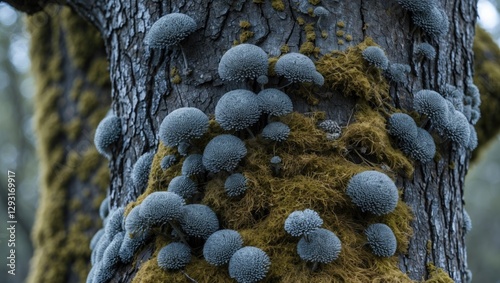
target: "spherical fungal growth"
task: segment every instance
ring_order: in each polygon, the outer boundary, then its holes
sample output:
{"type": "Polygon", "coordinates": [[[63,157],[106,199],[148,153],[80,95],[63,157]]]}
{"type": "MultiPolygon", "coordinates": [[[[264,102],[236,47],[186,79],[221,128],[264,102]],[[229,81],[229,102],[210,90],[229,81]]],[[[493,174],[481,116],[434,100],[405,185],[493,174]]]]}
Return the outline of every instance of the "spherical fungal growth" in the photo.
{"type": "Polygon", "coordinates": [[[313,61],[305,55],[298,53],[288,53],[279,58],[275,66],[275,73],[286,78],[292,83],[299,82],[313,82],[318,85],[323,85],[324,79],[322,75],[317,71],[313,61]]]}
{"type": "Polygon", "coordinates": [[[176,159],[175,155],[166,155],[162,160],[160,165],[163,170],[165,170],[172,166],[177,161],[177,157],[176,159]]]}
{"type": "Polygon", "coordinates": [[[200,154],[194,154],[190,155],[184,160],[181,171],[183,175],[187,176],[191,176],[204,173],[205,169],[202,162],[202,155],[200,154]]]}
{"type": "Polygon", "coordinates": [[[102,220],[103,220],[108,216],[109,212],[109,197],[107,197],[101,202],[99,210],[99,214],[102,220]]]}
{"type": "Polygon", "coordinates": [[[434,5],[432,1],[433,0],[397,0],[397,1],[403,8],[412,12],[424,12],[430,10],[433,6],[434,5]]]}
{"type": "Polygon", "coordinates": [[[436,152],[436,147],[433,139],[431,135],[425,130],[421,128],[417,128],[418,132],[416,139],[409,142],[405,144],[402,144],[402,148],[405,153],[409,154],[410,157],[424,163],[431,161],[434,157],[436,152]]]}
{"type": "Polygon", "coordinates": [[[230,197],[236,197],[241,195],[246,191],[247,187],[247,180],[245,176],[240,173],[236,173],[231,175],[226,179],[224,187],[226,194],[230,197]]]}
{"type": "Polygon", "coordinates": [[[438,6],[434,6],[427,10],[422,12],[418,12],[413,14],[413,20],[414,24],[420,27],[420,28],[431,36],[436,37],[443,35],[448,31],[449,21],[447,16],[444,10],[437,7],[438,6]]]}
{"type": "Polygon", "coordinates": [[[401,83],[405,82],[407,75],[411,70],[411,68],[409,65],[405,64],[393,63],[395,64],[389,64],[389,66],[385,73],[386,77],[390,79],[392,81],[397,83],[401,83]]]}
{"type": "Polygon", "coordinates": [[[197,108],[189,107],[183,107],[173,111],[165,117],[160,126],[159,135],[160,139],[166,146],[173,147],[177,146],[183,142],[188,142],[192,139],[199,138],[208,131],[209,119],[207,115],[197,108]]]}
{"type": "Polygon", "coordinates": [[[241,249],[243,242],[242,238],[238,232],[234,230],[224,229],[215,232],[211,235],[207,239],[203,248],[203,255],[207,262],[213,265],[218,266],[228,263],[230,259],[237,250],[241,249]]]}
{"type": "Polygon", "coordinates": [[[258,93],[257,97],[260,103],[262,110],[262,112],[270,115],[277,116],[282,116],[291,113],[293,110],[293,105],[291,99],[283,92],[277,89],[272,88],[268,88],[258,93]]]}
{"type": "Polygon", "coordinates": [[[155,22],[147,33],[144,40],[146,45],[152,48],[169,48],[179,43],[196,30],[196,22],[190,17],[181,13],[171,13],[162,17],[155,22]]]}
{"type": "Polygon", "coordinates": [[[378,256],[383,257],[388,257],[393,256],[395,252],[397,247],[397,243],[396,238],[391,228],[386,225],[381,223],[377,223],[369,226],[365,231],[367,238],[368,243],[371,248],[373,253],[378,256]]]}
{"type": "Polygon", "coordinates": [[[183,213],[182,209],[185,203],[183,199],[178,195],[174,193],[170,192],[165,192],[154,192],[148,195],[143,201],[140,206],[141,206],[139,212],[140,216],[147,220],[150,225],[160,225],[172,220],[177,220],[181,219],[183,213]]]}
{"type": "Polygon", "coordinates": [[[417,45],[415,51],[415,55],[420,56],[422,56],[428,59],[429,60],[434,60],[436,56],[436,52],[434,47],[428,43],[424,42],[417,45]]]}
{"type": "Polygon", "coordinates": [[[111,146],[118,141],[121,135],[121,123],[119,118],[113,115],[106,117],[99,123],[96,130],[94,138],[94,143],[98,152],[102,155],[109,159],[111,158],[111,146]]]}
{"type": "Polygon", "coordinates": [[[448,106],[446,100],[437,92],[430,90],[425,89],[417,92],[414,97],[414,109],[420,114],[425,115],[430,118],[434,125],[440,129],[444,127],[444,125],[448,119],[448,106]]]}
{"type": "Polygon", "coordinates": [[[288,137],[290,133],[290,128],[285,124],[281,122],[270,122],[262,131],[262,137],[269,140],[280,142],[285,141],[288,137]]]}
{"type": "Polygon", "coordinates": [[[144,154],[140,157],[139,158],[134,165],[131,173],[131,177],[133,182],[141,191],[145,189],[147,186],[152,162],[154,157],[154,153],[153,152],[149,152],[144,154]]]}
{"type": "Polygon", "coordinates": [[[197,191],[197,187],[196,183],[189,178],[183,175],[182,176],[178,176],[173,178],[170,182],[168,186],[168,192],[171,192],[176,194],[180,196],[185,199],[191,198],[197,191]]]}
{"type": "Polygon", "coordinates": [[[230,277],[234,279],[240,283],[252,283],[264,279],[269,269],[271,263],[269,257],[265,252],[258,248],[249,246],[237,250],[231,258],[229,262],[229,273],[230,277]]]}
{"type": "Polygon", "coordinates": [[[321,227],[323,221],[317,212],[310,209],[306,209],[302,211],[295,211],[290,214],[285,221],[284,227],[287,232],[291,235],[296,237],[310,234],[313,231],[321,227]]]}
{"type": "Polygon", "coordinates": [[[256,79],[262,76],[266,76],[268,71],[268,57],[265,51],[256,45],[248,44],[240,44],[228,50],[222,57],[219,63],[218,70],[219,75],[223,80],[230,81],[242,81],[248,78],[256,79]]]}
{"type": "Polygon", "coordinates": [[[416,139],[418,133],[417,126],[415,122],[412,117],[404,113],[393,113],[387,123],[388,133],[392,136],[401,141],[411,141],[416,139]]]}
{"type": "Polygon", "coordinates": [[[341,250],[341,242],[339,238],[332,232],[326,229],[320,228],[313,231],[306,237],[302,237],[299,241],[297,247],[297,252],[302,260],[313,262],[324,263],[328,263],[334,261],[338,256],[341,250]]]}
{"type": "Polygon", "coordinates": [[[230,172],[236,168],[243,157],[247,154],[247,150],[245,146],[245,143],[235,136],[225,134],[217,136],[210,141],[206,146],[203,153],[203,164],[207,170],[213,173],[216,173],[222,170],[230,172]]]}
{"type": "Polygon", "coordinates": [[[365,60],[370,64],[380,69],[384,70],[388,69],[389,61],[384,52],[380,47],[374,46],[370,46],[363,50],[362,55],[365,60]]]}
{"type": "Polygon", "coordinates": [[[247,128],[257,122],[261,114],[261,109],[259,101],[256,95],[250,91],[242,89],[238,89],[226,93],[220,98],[215,108],[215,119],[224,130],[239,130],[247,128]]]}
{"type": "Polygon", "coordinates": [[[162,248],[158,254],[157,260],[158,266],[165,270],[176,270],[184,268],[191,260],[191,252],[190,248],[186,245],[178,242],[174,242],[169,244],[162,248]]]}
{"type": "Polygon", "coordinates": [[[219,222],[215,213],[211,208],[205,205],[199,204],[190,204],[183,207],[183,212],[181,221],[181,227],[189,236],[198,237],[205,239],[209,237],[213,233],[219,229],[219,222]]]}
{"type": "Polygon", "coordinates": [[[376,215],[383,215],[392,212],[395,208],[398,202],[398,191],[393,181],[385,174],[375,171],[364,171],[353,176],[349,181],[346,192],[349,196],[354,204],[361,208],[362,211],[368,211],[376,215]]]}
{"type": "Polygon", "coordinates": [[[142,205],[137,205],[129,212],[125,219],[125,230],[126,230],[128,234],[132,234],[132,235],[144,233],[145,231],[149,230],[150,227],[149,222],[140,215],[140,210],[142,205]]]}

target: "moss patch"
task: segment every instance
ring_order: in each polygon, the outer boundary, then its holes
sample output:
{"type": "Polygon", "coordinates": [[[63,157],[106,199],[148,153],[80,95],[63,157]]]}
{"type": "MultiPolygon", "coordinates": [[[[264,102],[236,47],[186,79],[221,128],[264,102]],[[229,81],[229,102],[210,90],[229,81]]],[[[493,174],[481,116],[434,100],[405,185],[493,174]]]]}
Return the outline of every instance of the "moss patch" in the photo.
{"type": "MultiPolygon", "coordinates": [[[[488,33],[477,26],[473,48],[474,54],[474,71],[475,69],[474,82],[480,90],[482,103],[480,107],[482,117],[475,126],[477,132],[479,144],[479,149],[483,148],[490,140],[499,134],[500,114],[498,110],[500,107],[500,63],[500,49],[488,33]]],[[[477,150],[472,153],[475,160],[481,150],[477,150]]]]}
{"type": "Polygon", "coordinates": [[[285,7],[283,0],[271,0],[272,5],[273,9],[275,9],[277,11],[284,11],[285,7]]]}
{"type": "Polygon", "coordinates": [[[427,283],[451,283],[455,282],[454,280],[450,278],[449,274],[441,268],[438,268],[431,263],[427,264],[427,269],[429,273],[429,279],[424,282],[427,283]]]}

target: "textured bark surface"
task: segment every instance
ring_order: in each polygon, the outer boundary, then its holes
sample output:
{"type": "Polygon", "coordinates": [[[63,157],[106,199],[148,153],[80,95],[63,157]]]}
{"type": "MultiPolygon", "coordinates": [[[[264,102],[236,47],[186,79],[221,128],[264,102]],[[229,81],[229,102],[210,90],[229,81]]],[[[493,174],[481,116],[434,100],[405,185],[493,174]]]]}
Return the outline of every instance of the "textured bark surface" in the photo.
{"type": "MultiPolygon", "coordinates": [[[[130,170],[139,156],[158,147],[158,127],[164,117],[174,109],[185,106],[194,106],[208,113],[212,113],[218,98],[236,86],[222,83],[217,73],[218,62],[224,52],[229,49],[241,31],[239,25],[240,20],[249,20],[254,36],[247,41],[259,45],[271,56],[280,56],[280,46],[287,44],[295,53],[306,40],[305,33],[297,21],[300,16],[308,23],[316,20],[293,9],[294,1],[285,1],[285,10],[275,11],[268,0],[259,6],[251,1],[174,1],[148,2],[138,1],[102,2],[74,0],[68,2],[76,11],[96,25],[103,35],[109,58],[112,87],[112,106],[115,113],[122,118],[123,142],[115,150],[110,164],[111,172],[110,195],[114,206],[121,206],[135,199],[141,192],[134,188],[130,179],[130,170]],[[181,12],[195,18],[199,29],[182,43],[192,72],[189,76],[182,75],[182,84],[171,84],[170,71],[173,67],[183,69],[181,52],[176,48],[167,51],[147,50],[142,41],[149,27],[161,16],[173,12],[181,12]]],[[[402,9],[395,1],[360,1],[323,1],[322,5],[331,12],[331,16],[322,20],[322,26],[329,31],[326,40],[318,36],[315,42],[322,55],[332,50],[342,50],[371,37],[384,49],[392,62],[410,64],[412,69],[408,85],[391,85],[391,94],[397,107],[411,109],[413,93],[423,88],[441,90],[447,83],[463,88],[467,80],[472,77],[472,45],[476,15],[475,0],[439,1],[446,11],[450,20],[450,28],[448,34],[430,42],[437,48],[437,61],[422,63],[412,56],[415,43],[430,39],[412,24],[410,14],[402,9]],[[340,45],[335,35],[338,21],[345,22],[344,33],[352,35],[352,41],[340,45]]],[[[438,146],[441,157],[438,161],[416,166],[414,179],[410,180],[400,177],[396,183],[404,189],[403,199],[412,208],[415,215],[414,232],[407,255],[401,255],[400,266],[414,281],[428,278],[427,262],[447,271],[456,282],[464,282],[466,266],[462,213],[463,181],[468,168],[469,153],[446,142],[438,146]]],[[[329,99],[322,99],[318,105],[312,107],[299,97],[293,97],[295,110],[302,112],[317,110],[325,111],[328,117],[346,126],[355,102],[339,93],[333,93],[329,99]]],[[[134,272],[123,267],[123,273],[115,278],[115,282],[128,282],[134,272]]],[[[247,85],[250,90],[257,86],[247,85]]],[[[143,253],[146,259],[148,250],[143,253]]]]}

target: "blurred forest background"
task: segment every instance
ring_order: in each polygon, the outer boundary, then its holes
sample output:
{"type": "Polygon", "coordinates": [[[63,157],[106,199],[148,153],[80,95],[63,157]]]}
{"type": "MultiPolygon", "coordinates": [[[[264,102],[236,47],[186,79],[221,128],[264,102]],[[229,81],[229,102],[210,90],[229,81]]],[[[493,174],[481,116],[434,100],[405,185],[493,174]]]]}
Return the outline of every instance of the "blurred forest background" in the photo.
{"type": "MultiPolygon", "coordinates": [[[[38,178],[37,157],[35,148],[36,138],[33,133],[32,124],[34,83],[30,75],[30,62],[28,56],[29,36],[24,28],[24,17],[5,4],[0,3],[0,173],[1,195],[0,200],[0,249],[1,253],[0,278],[6,278],[9,283],[23,282],[29,269],[29,263],[32,253],[30,234],[35,215],[38,196],[38,178]],[[6,198],[7,170],[14,171],[16,175],[16,196],[17,206],[16,215],[18,222],[16,233],[16,277],[7,275],[6,257],[7,253],[7,238],[6,221],[7,217],[6,198]]],[[[473,273],[473,282],[500,283],[500,221],[498,217],[500,213],[500,135],[488,147],[483,149],[478,159],[472,164],[466,179],[466,208],[471,217],[473,229],[467,236],[468,258],[469,267],[473,273]]],[[[478,7],[480,16],[479,24],[492,34],[497,43],[500,43],[500,0],[479,0],[478,7]]]]}

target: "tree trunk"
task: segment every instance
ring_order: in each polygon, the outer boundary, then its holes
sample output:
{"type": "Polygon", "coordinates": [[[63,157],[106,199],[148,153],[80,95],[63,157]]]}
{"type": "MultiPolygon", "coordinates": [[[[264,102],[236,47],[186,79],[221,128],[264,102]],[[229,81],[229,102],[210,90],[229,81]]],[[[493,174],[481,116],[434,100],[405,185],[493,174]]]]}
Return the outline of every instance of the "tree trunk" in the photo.
{"type": "MultiPolygon", "coordinates": [[[[244,88],[259,92],[259,86],[249,82],[240,85],[221,81],[217,69],[220,58],[236,41],[256,44],[265,50],[273,59],[288,51],[305,53],[316,60],[318,69],[325,77],[325,86],[321,88],[295,85],[284,89],[292,98],[295,111],[304,114],[300,121],[319,122],[319,117],[335,120],[343,129],[343,136],[332,144],[333,150],[354,166],[337,172],[339,183],[332,186],[342,191],[350,177],[359,170],[382,170],[394,177],[407,206],[400,202],[394,215],[386,218],[371,218],[359,213],[336,210],[331,215],[327,210],[319,212],[328,227],[344,226],[361,235],[369,223],[393,221],[390,226],[395,230],[398,241],[399,266],[395,260],[374,259],[352,254],[361,262],[351,262],[342,254],[366,249],[360,239],[349,241],[350,233],[338,232],[344,246],[339,261],[315,274],[302,266],[297,255],[293,258],[294,266],[271,266],[269,281],[285,281],[286,276],[276,269],[294,269],[301,276],[310,276],[311,282],[325,280],[353,282],[384,280],[388,282],[445,278],[440,269],[444,270],[455,282],[465,282],[467,268],[463,224],[463,180],[468,168],[470,152],[446,140],[437,145],[438,154],[434,161],[424,164],[409,160],[389,144],[384,120],[398,108],[411,112],[413,94],[422,89],[442,90],[447,83],[463,89],[472,77],[472,46],[476,15],[475,0],[439,1],[450,20],[449,32],[437,39],[432,39],[413,25],[410,14],[394,1],[322,1],[330,16],[320,20],[296,7],[295,1],[179,1],[143,2],[139,1],[103,2],[73,0],[68,2],[78,13],[95,24],[103,36],[108,55],[112,89],[111,94],[113,112],[122,119],[122,140],[114,150],[110,165],[111,179],[109,193],[113,207],[125,206],[135,201],[144,192],[133,185],[130,175],[133,164],[143,153],[158,149],[150,177],[148,193],[167,185],[170,177],[162,176],[159,182],[153,180],[159,176],[158,163],[166,149],[159,142],[158,133],[159,125],[167,114],[180,107],[196,107],[209,114],[213,113],[218,100],[225,92],[238,88],[244,88]],[[193,73],[180,75],[180,84],[175,70],[184,65],[180,50],[149,50],[143,43],[146,32],[159,17],[172,12],[183,12],[196,20],[198,30],[181,43],[193,73]],[[411,70],[406,83],[388,85],[380,71],[368,66],[359,56],[360,50],[374,42],[382,47],[391,62],[410,64],[411,70]],[[361,77],[348,77],[339,83],[338,74],[328,76],[328,54],[335,50],[351,52],[348,63],[362,68],[361,77]],[[414,45],[427,40],[437,49],[436,60],[423,61],[413,55],[414,45]],[[370,126],[363,131],[362,125],[369,124],[371,118],[379,140],[368,137],[370,126]],[[357,271],[349,274],[329,274],[330,270],[339,271],[357,271]],[[247,28],[240,27],[240,21],[247,21],[252,25],[247,28]],[[369,85],[358,84],[358,80],[366,79],[369,85]],[[413,221],[409,217],[408,206],[413,214],[413,221]],[[324,111],[324,117],[318,116],[317,111],[324,111]]],[[[112,282],[146,282],[152,278],[180,278],[153,267],[160,244],[170,241],[161,235],[149,243],[137,256],[133,264],[119,267],[112,282]]],[[[210,282],[215,278],[229,280],[226,269],[210,269],[205,265],[206,272],[214,277],[196,277],[196,267],[188,267],[186,273],[199,282],[210,282]]],[[[262,233],[257,224],[266,221],[257,217],[255,232],[249,227],[241,228],[246,242],[258,246],[259,240],[248,235],[262,233]]],[[[224,211],[215,209],[225,228],[235,228],[224,211]]],[[[298,148],[290,160],[299,160],[311,152],[298,148]]],[[[285,81],[273,75],[268,86],[285,85],[285,81]]],[[[271,215],[272,204],[259,211],[271,215]]],[[[340,209],[355,209],[351,204],[342,203],[340,209]]],[[[279,237],[288,241],[284,246],[291,247],[293,239],[279,237]]],[[[349,66],[337,67],[337,71],[349,71],[349,66]]],[[[271,255],[271,261],[277,260],[277,253],[271,255]]],[[[324,179],[311,177],[311,182],[324,179]]],[[[206,195],[203,203],[211,203],[206,195]]],[[[335,58],[344,56],[334,52],[335,58]]],[[[311,200],[310,206],[319,205],[311,200]]]]}

